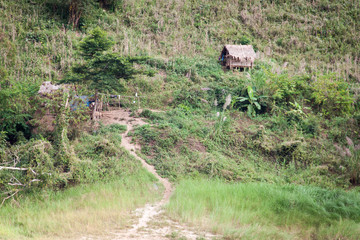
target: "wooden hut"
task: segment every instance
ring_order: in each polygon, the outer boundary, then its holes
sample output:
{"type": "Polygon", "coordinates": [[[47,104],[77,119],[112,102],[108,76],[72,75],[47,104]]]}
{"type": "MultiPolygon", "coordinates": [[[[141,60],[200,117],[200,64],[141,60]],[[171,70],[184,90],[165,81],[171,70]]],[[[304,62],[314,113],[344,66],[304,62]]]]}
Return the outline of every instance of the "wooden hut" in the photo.
{"type": "Polygon", "coordinates": [[[225,45],[223,49],[219,58],[223,66],[227,67],[229,69],[239,68],[240,70],[244,70],[244,68],[252,68],[254,64],[254,61],[256,57],[256,54],[252,46],[253,45],[225,45]]]}

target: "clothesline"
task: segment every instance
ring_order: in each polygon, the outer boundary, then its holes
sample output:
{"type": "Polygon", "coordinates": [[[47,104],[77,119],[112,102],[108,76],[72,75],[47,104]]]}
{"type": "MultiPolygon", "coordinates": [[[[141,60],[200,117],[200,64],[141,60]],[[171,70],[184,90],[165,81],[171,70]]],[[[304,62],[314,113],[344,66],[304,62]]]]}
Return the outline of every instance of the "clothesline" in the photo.
{"type": "Polygon", "coordinates": [[[99,95],[103,95],[110,96],[112,98],[117,98],[119,99],[124,97],[127,98],[135,98],[133,97],[140,98],[144,98],[144,96],[137,96],[139,95],[132,96],[118,95],[113,95],[109,94],[99,93],[99,95]]]}
{"type": "MultiPolygon", "coordinates": [[[[116,101],[117,99],[118,101],[118,105],[120,109],[121,107],[121,99],[128,98],[129,98],[133,99],[132,103],[135,104],[137,103],[139,110],[140,108],[140,99],[145,97],[141,96],[139,96],[137,92],[136,92],[134,96],[116,95],[101,93],[99,93],[99,95],[106,96],[110,96],[110,98],[105,99],[101,100],[104,101],[104,100],[109,103],[111,100],[111,99],[116,101]]],[[[100,109],[102,109],[102,103],[101,101],[101,105],[100,109]]]]}

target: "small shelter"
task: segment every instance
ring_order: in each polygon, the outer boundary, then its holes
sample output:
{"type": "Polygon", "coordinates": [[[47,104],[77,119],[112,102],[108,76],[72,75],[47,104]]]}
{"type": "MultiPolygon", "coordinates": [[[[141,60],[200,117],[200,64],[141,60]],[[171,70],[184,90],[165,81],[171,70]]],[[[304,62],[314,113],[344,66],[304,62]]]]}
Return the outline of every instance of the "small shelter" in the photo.
{"type": "Polygon", "coordinates": [[[219,58],[223,66],[227,67],[229,69],[240,68],[241,71],[245,68],[252,68],[254,64],[254,61],[256,57],[256,54],[252,46],[253,45],[225,45],[223,49],[219,58]]]}

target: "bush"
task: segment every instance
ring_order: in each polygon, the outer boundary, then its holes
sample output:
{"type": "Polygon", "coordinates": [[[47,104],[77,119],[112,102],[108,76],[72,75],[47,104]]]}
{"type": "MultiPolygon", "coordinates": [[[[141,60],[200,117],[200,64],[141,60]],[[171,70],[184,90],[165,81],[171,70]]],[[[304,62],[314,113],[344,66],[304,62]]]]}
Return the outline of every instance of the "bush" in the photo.
{"type": "Polygon", "coordinates": [[[317,108],[326,116],[345,116],[351,114],[353,110],[353,106],[354,100],[352,96],[349,91],[349,85],[342,79],[337,79],[333,73],[328,75],[318,75],[316,79],[311,84],[312,92],[311,97],[314,103],[313,105],[317,108]]]}
{"type": "Polygon", "coordinates": [[[164,117],[160,116],[160,114],[152,112],[151,110],[145,109],[141,112],[140,117],[144,117],[149,119],[152,120],[162,120],[163,118],[164,117]]]}
{"type": "Polygon", "coordinates": [[[346,169],[341,169],[346,172],[349,178],[349,180],[352,184],[356,185],[360,184],[360,144],[357,144],[357,145],[353,142],[351,138],[347,137],[346,138],[347,146],[340,147],[338,144],[334,144],[335,147],[340,155],[343,159],[343,164],[345,165],[340,167],[345,168],[346,169]]]}

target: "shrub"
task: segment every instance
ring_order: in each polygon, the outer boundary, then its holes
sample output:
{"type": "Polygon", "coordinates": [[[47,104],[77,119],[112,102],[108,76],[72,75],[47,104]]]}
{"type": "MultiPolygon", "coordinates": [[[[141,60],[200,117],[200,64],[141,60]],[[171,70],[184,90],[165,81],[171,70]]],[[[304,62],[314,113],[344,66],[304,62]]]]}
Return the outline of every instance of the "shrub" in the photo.
{"type": "Polygon", "coordinates": [[[280,74],[272,73],[266,69],[265,73],[268,78],[269,88],[271,92],[271,95],[277,104],[283,105],[287,105],[290,101],[294,102],[295,101],[299,101],[309,96],[309,87],[308,82],[310,78],[306,75],[301,76],[294,76],[292,77],[285,73],[280,74]]]}
{"type": "Polygon", "coordinates": [[[163,118],[164,117],[160,116],[160,114],[152,112],[151,110],[145,109],[141,112],[140,117],[144,117],[149,119],[152,120],[162,120],[163,118]]]}
{"type": "Polygon", "coordinates": [[[264,103],[263,102],[261,106],[261,101],[262,98],[266,98],[266,96],[258,96],[254,90],[251,86],[248,86],[247,89],[246,93],[247,93],[245,97],[237,97],[234,103],[233,102],[234,107],[243,108],[245,108],[249,117],[255,117],[257,113],[257,112],[264,111],[263,109],[262,111],[262,105],[264,105],[264,103]]]}
{"type": "Polygon", "coordinates": [[[337,79],[333,73],[328,75],[318,75],[316,79],[311,84],[312,92],[311,97],[314,103],[313,105],[319,109],[325,116],[345,116],[351,114],[353,109],[353,97],[349,91],[349,85],[342,79],[337,79]]]}
{"type": "MultiPolygon", "coordinates": [[[[335,148],[337,149],[339,154],[343,157],[344,160],[345,170],[346,171],[350,181],[352,184],[356,185],[360,184],[360,144],[355,145],[353,141],[348,137],[346,137],[347,147],[343,146],[344,147],[340,147],[338,144],[334,144],[335,148]]],[[[344,166],[341,167],[344,168],[344,166]]]]}

